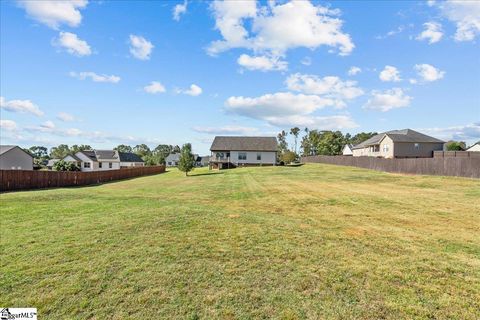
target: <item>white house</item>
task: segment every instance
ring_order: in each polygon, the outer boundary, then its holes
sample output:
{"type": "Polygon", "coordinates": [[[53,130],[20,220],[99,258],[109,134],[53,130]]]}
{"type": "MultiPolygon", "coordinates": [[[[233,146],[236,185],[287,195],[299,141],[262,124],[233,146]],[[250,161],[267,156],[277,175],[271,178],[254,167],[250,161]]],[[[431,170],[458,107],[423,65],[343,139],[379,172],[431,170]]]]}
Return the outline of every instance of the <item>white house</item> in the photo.
{"type": "Polygon", "coordinates": [[[120,160],[120,168],[141,167],[145,166],[143,159],[138,155],[134,153],[128,152],[118,152],[120,160]]]}
{"type": "Polygon", "coordinates": [[[180,153],[171,153],[165,158],[165,162],[167,167],[173,167],[177,166],[180,158],[180,153]]]}
{"type": "Polygon", "coordinates": [[[345,156],[353,156],[352,146],[353,147],[351,144],[346,144],[343,149],[342,154],[345,156]]]}
{"type": "Polygon", "coordinates": [[[33,156],[19,147],[14,145],[0,145],[0,169],[5,170],[33,170],[33,156]]]}
{"type": "Polygon", "coordinates": [[[131,153],[122,153],[115,150],[87,150],[83,151],[79,151],[73,155],[68,155],[62,159],[65,161],[74,162],[80,167],[81,171],[94,171],[117,170],[121,168],[144,166],[144,162],[138,155],[131,153]]]}
{"type": "Polygon", "coordinates": [[[216,136],[210,149],[211,151],[211,155],[209,160],[211,168],[216,168],[221,169],[232,168],[240,166],[249,166],[270,165],[272,166],[276,164],[277,145],[277,141],[275,137],[257,137],[235,136],[216,136]]]}
{"type": "Polygon", "coordinates": [[[480,141],[476,143],[466,150],[467,151],[480,152],[480,141]]]}

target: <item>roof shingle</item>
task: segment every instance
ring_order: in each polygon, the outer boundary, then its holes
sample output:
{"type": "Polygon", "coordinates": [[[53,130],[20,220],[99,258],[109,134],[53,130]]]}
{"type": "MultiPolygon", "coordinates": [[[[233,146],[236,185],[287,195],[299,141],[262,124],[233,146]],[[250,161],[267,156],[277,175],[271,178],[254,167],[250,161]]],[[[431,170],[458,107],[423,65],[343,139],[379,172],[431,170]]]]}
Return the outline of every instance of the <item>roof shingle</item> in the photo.
{"type": "Polygon", "coordinates": [[[235,136],[216,136],[214,140],[210,149],[212,151],[272,151],[277,151],[277,139],[274,137],[257,137],[235,136]]]}

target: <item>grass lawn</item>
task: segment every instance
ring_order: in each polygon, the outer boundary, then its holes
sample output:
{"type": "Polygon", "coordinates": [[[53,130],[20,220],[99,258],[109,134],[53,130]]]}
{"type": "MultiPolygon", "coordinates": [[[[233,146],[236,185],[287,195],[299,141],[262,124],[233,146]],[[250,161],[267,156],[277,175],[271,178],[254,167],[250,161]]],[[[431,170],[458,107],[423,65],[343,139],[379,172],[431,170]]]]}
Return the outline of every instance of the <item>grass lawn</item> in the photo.
{"type": "Polygon", "coordinates": [[[287,319],[480,319],[480,181],[462,178],[396,175],[355,168],[316,164],[297,167],[248,168],[219,171],[195,170],[189,178],[175,170],[163,174],[96,186],[10,193],[0,195],[1,222],[0,307],[38,307],[39,319],[253,319],[264,318],[287,319]]]}

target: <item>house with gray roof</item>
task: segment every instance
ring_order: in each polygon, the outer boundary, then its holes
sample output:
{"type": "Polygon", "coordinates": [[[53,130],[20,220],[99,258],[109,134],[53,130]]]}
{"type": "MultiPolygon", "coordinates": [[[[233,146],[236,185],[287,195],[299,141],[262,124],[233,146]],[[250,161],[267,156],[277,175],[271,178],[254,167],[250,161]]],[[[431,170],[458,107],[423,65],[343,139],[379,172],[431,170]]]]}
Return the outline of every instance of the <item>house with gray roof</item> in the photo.
{"type": "Polygon", "coordinates": [[[18,146],[14,145],[0,145],[0,170],[33,170],[33,156],[18,146]]]}
{"type": "Polygon", "coordinates": [[[174,167],[178,165],[180,157],[180,153],[171,153],[165,158],[165,162],[167,167],[174,167]]]}
{"type": "Polygon", "coordinates": [[[216,136],[210,148],[211,154],[209,161],[211,168],[216,168],[221,169],[232,168],[240,166],[246,166],[275,165],[278,147],[276,137],[263,137],[241,136],[216,136]]]}
{"type": "Polygon", "coordinates": [[[405,129],[401,130],[394,130],[381,133],[374,136],[359,144],[352,147],[353,157],[365,156],[388,158],[422,158],[433,157],[433,151],[442,151],[443,149],[444,141],[438,139],[410,129],[405,129]]]}
{"type": "Polygon", "coordinates": [[[116,150],[83,150],[85,151],[80,151],[74,154],[70,154],[63,158],[64,161],[73,162],[77,164],[82,171],[94,171],[117,170],[122,168],[126,168],[140,166],[144,166],[144,161],[137,155],[133,153],[123,153],[116,150]]]}

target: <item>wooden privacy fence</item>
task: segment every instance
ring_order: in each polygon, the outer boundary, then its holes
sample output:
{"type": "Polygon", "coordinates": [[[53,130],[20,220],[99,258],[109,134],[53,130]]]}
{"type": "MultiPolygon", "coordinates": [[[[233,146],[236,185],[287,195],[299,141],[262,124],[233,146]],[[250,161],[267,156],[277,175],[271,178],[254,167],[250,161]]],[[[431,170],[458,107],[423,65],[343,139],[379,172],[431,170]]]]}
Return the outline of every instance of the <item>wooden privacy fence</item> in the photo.
{"type": "Polygon", "coordinates": [[[145,167],[139,167],[114,170],[87,172],[71,172],[49,171],[12,170],[0,170],[1,192],[8,191],[58,187],[77,186],[97,184],[112,181],[148,175],[157,174],[165,172],[165,166],[149,166],[145,167]]]}
{"type": "Polygon", "coordinates": [[[447,157],[425,158],[388,159],[369,157],[335,156],[308,156],[301,159],[302,163],[323,163],[336,165],[351,166],[388,172],[412,174],[451,176],[456,176],[474,178],[480,178],[480,157],[447,157]]]}

